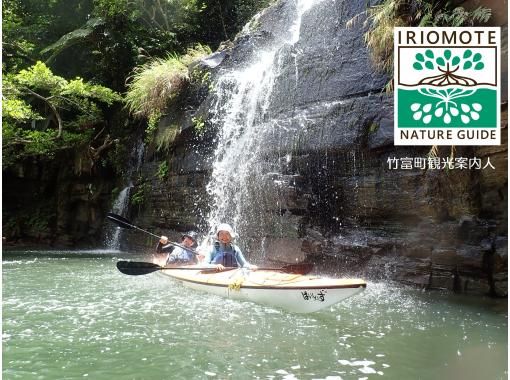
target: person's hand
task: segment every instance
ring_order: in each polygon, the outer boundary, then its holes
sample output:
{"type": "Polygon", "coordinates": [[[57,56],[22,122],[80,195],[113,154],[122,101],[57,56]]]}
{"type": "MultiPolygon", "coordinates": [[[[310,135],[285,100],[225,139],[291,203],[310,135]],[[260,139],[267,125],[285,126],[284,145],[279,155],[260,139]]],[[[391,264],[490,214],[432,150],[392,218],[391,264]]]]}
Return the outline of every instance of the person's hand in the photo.
{"type": "Polygon", "coordinates": [[[226,268],[221,264],[218,264],[215,266],[217,271],[222,271],[226,268]]]}
{"type": "Polygon", "coordinates": [[[161,236],[160,241],[161,244],[167,244],[168,242],[168,237],[164,236],[161,236]]]}

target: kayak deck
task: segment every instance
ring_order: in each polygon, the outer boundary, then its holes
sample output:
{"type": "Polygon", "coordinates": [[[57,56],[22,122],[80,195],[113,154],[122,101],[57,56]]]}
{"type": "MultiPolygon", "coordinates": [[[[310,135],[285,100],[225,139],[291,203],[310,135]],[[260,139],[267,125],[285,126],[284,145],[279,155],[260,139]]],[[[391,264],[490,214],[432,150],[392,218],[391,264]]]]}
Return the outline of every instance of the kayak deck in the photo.
{"type": "Polygon", "coordinates": [[[162,274],[177,280],[187,287],[234,299],[247,300],[283,308],[290,311],[304,313],[316,311],[337,303],[346,298],[365,290],[366,282],[360,279],[332,279],[309,275],[291,274],[271,271],[239,269],[221,272],[213,270],[180,270],[173,268],[169,270],[160,270],[162,274]]]}

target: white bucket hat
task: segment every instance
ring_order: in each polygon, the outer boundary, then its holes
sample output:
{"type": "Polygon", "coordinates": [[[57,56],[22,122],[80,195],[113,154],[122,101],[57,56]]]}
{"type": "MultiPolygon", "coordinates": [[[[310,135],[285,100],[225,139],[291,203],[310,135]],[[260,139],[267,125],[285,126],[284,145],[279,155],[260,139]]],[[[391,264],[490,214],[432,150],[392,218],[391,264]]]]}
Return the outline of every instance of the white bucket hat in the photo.
{"type": "Polygon", "coordinates": [[[237,235],[234,231],[232,227],[228,224],[224,223],[220,224],[219,224],[216,230],[216,236],[218,236],[219,232],[222,231],[228,232],[231,236],[233,238],[235,238],[237,235]]]}

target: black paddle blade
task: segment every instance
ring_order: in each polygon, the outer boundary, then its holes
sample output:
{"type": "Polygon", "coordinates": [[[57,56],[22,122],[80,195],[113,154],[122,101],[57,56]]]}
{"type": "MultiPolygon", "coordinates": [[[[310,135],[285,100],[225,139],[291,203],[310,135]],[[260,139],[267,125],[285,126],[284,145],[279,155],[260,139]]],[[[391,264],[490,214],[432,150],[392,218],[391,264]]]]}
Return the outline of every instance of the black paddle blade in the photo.
{"type": "Polygon", "coordinates": [[[134,227],[129,220],[119,215],[112,213],[108,213],[106,217],[109,220],[113,222],[121,227],[128,229],[133,229],[134,227]]]}
{"type": "Polygon", "coordinates": [[[118,270],[122,273],[128,275],[143,275],[147,274],[152,273],[163,268],[157,264],[146,262],[120,261],[118,261],[116,265],[118,270]]]}

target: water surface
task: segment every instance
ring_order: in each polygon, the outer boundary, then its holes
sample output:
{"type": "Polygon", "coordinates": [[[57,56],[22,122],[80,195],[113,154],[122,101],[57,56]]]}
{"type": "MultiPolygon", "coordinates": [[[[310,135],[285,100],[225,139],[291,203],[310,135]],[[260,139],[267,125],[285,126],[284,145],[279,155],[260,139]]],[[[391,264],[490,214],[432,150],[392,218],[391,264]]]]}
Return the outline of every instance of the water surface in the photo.
{"type": "Polygon", "coordinates": [[[133,257],[117,252],[3,252],[3,379],[243,379],[507,379],[507,303],[501,301],[418,291],[384,283],[369,282],[365,292],[327,309],[311,314],[295,314],[258,304],[230,300],[190,290],[161,275],[127,276],[116,271],[115,261],[133,257]]]}

